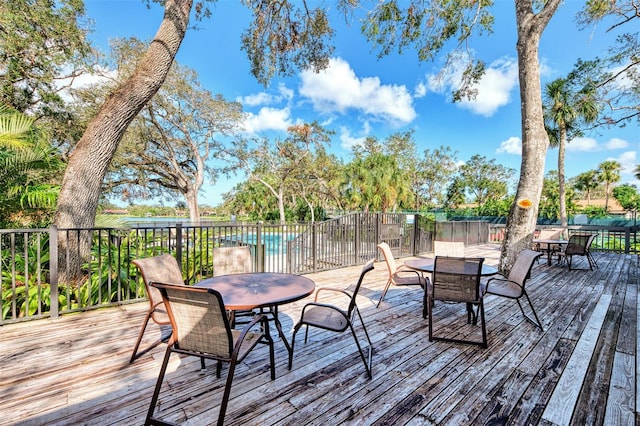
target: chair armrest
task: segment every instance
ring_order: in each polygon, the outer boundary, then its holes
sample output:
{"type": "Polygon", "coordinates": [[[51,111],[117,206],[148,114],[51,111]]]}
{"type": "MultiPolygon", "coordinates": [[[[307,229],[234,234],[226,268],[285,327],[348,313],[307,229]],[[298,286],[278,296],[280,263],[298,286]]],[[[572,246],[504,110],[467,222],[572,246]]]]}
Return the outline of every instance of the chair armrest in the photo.
{"type": "Polygon", "coordinates": [[[301,313],[301,317],[304,317],[305,310],[309,307],[321,307],[331,309],[341,314],[344,318],[348,320],[349,319],[345,311],[344,311],[336,306],[331,304],[314,302],[308,302],[303,308],[301,313]]]}
{"type": "Polygon", "coordinates": [[[263,314],[256,314],[252,319],[242,330],[240,335],[234,345],[233,353],[237,353],[239,351],[242,344],[246,336],[254,326],[261,322],[263,323],[262,328],[264,334],[270,338],[269,333],[269,328],[268,319],[267,315],[263,314]]]}
{"type": "Polygon", "coordinates": [[[403,269],[399,268],[396,270],[396,274],[401,273],[413,273],[417,275],[418,275],[419,278],[421,276],[419,272],[413,269],[409,269],[405,268],[403,269]]]}
{"type": "Polygon", "coordinates": [[[522,285],[516,282],[503,277],[495,277],[487,280],[485,286],[485,293],[489,291],[491,282],[495,282],[510,283],[522,289],[523,287],[522,285]]]}
{"type": "Polygon", "coordinates": [[[345,295],[350,298],[352,297],[352,294],[347,291],[347,290],[335,288],[327,287],[320,287],[322,288],[318,288],[315,295],[314,302],[317,302],[318,296],[321,291],[329,291],[341,293],[345,295]]]}

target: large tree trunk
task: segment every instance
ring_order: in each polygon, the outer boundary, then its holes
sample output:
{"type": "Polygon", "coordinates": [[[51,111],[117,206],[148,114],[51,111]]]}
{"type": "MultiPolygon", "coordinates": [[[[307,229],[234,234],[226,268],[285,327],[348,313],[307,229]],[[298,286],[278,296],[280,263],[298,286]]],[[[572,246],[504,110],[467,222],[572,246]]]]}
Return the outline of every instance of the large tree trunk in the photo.
{"type": "MultiPolygon", "coordinates": [[[[160,88],[164,81],[186,32],[193,0],[166,0],[165,5],[165,15],[156,35],[132,76],[115,90],[98,111],[72,152],[63,178],[55,221],[58,228],[89,228],[94,226],[97,208],[101,193],[101,187],[107,170],[122,137],[129,125],[138,113],[160,88]]],[[[80,247],[61,247],[60,253],[65,253],[66,249],[82,258],[88,254],[91,242],[84,238],[80,247]]],[[[77,263],[80,259],[68,259],[72,265],[77,263]]]]}
{"type": "Polygon", "coordinates": [[[559,211],[563,235],[565,235],[568,224],[566,202],[565,175],[565,151],[567,139],[567,133],[566,128],[562,123],[560,126],[560,137],[558,149],[558,173],[559,195],[559,211]]]}
{"type": "Polygon", "coordinates": [[[544,126],[538,53],[540,37],[557,8],[561,0],[548,0],[540,12],[534,13],[532,0],[515,0],[518,37],[517,45],[521,106],[522,138],[522,155],[520,177],[516,193],[516,202],[510,207],[499,267],[502,272],[508,273],[520,251],[530,246],[537,221],[538,209],[543,184],[545,157],[550,142],[544,126]],[[526,199],[530,200],[533,205],[526,209],[526,203],[517,202],[526,199]]]}
{"type": "Polygon", "coordinates": [[[190,220],[192,224],[196,225],[200,223],[200,218],[198,204],[198,195],[197,190],[190,190],[185,194],[184,194],[187,205],[189,210],[190,220]]]}
{"type": "Polygon", "coordinates": [[[128,126],[145,104],[149,101],[162,85],[186,32],[192,0],[166,0],[164,18],[156,35],[133,75],[116,90],[105,102],[89,125],[70,156],[62,184],[55,221],[59,228],[80,227],[89,227],[93,226],[104,177],[114,154],[122,137],[128,126]]]}

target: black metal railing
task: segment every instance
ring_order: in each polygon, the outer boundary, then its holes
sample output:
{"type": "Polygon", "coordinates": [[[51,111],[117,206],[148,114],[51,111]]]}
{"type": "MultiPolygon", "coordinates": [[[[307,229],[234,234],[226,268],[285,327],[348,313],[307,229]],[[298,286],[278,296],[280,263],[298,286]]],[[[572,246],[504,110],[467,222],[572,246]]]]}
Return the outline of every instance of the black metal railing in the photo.
{"type": "MultiPolygon", "coordinates": [[[[434,240],[462,241],[467,245],[501,242],[504,226],[481,221],[436,222],[424,216],[392,213],[355,213],[325,222],[286,224],[220,222],[186,225],[175,223],[144,225],[126,228],[59,229],[54,226],[46,229],[18,229],[0,230],[0,267],[2,290],[0,324],[25,320],[57,316],[68,313],[139,301],[146,298],[144,286],[131,260],[166,253],[174,255],[181,265],[185,282],[192,284],[213,275],[214,247],[245,245],[250,247],[255,271],[303,274],[361,264],[373,257],[380,258],[375,245],[383,241],[388,243],[397,258],[432,252],[434,240]]],[[[598,233],[592,250],[638,253],[637,228],[594,226],[569,226],[568,232],[598,233]]]]}

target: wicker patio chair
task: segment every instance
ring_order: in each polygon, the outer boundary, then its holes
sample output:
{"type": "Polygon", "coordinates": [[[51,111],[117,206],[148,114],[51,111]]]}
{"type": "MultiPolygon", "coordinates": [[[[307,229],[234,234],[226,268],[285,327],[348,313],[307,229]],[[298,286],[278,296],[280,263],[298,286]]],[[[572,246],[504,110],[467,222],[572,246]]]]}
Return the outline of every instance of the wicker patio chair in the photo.
{"type": "Polygon", "coordinates": [[[374,269],[373,263],[375,259],[371,259],[363,267],[358,281],[353,292],[340,289],[324,287],[317,290],[314,301],[307,304],[303,307],[300,321],[295,325],[291,343],[291,350],[289,356],[289,369],[291,369],[296,335],[299,330],[303,325],[306,326],[305,335],[305,343],[307,342],[309,326],[340,333],[350,329],[369,378],[372,379],[371,367],[373,347],[361,314],[356,303],[356,297],[366,274],[374,269]],[[329,291],[341,293],[349,298],[349,303],[346,309],[332,305],[318,302],[318,295],[325,291],[329,291]],[[358,316],[368,343],[368,355],[366,358],[353,326],[356,314],[358,316]]]}
{"type": "Polygon", "coordinates": [[[244,273],[253,272],[253,263],[249,246],[237,246],[233,247],[217,247],[213,249],[213,272],[214,276],[229,274],[244,273]]]}
{"type": "Polygon", "coordinates": [[[156,283],[152,283],[161,291],[173,328],[173,333],[168,345],[158,377],[147,415],[145,424],[168,424],[153,416],[171,353],[187,355],[217,360],[216,377],[220,378],[221,362],[230,363],[217,422],[218,426],[223,426],[236,364],[243,360],[259,342],[269,345],[271,380],[275,380],[275,368],[273,340],[270,336],[268,318],[264,315],[256,315],[243,330],[235,330],[231,328],[220,293],[212,289],[156,283]]]}
{"type": "Polygon", "coordinates": [[[383,242],[377,245],[377,248],[382,252],[388,271],[388,278],[380,298],[377,304],[377,308],[384,298],[389,288],[392,283],[397,286],[418,285],[425,289],[426,284],[426,280],[419,272],[414,270],[404,269],[402,264],[396,264],[394,257],[388,244],[383,242]]]}
{"type": "MultiPolygon", "coordinates": [[[[564,229],[548,228],[544,228],[537,231],[537,235],[534,235],[534,239],[547,240],[556,240],[561,238],[564,229]]],[[[560,250],[560,245],[556,245],[552,244],[550,245],[546,243],[534,242],[531,247],[532,250],[540,252],[549,252],[554,253],[560,250]],[[545,245],[545,247],[542,246],[545,245]]]]}
{"type": "Polygon", "coordinates": [[[465,247],[463,242],[442,241],[434,240],[434,255],[437,256],[461,257],[465,257],[465,247]]]}
{"type": "Polygon", "coordinates": [[[559,258],[559,262],[566,262],[570,271],[571,269],[573,256],[583,256],[587,258],[589,265],[589,270],[593,270],[593,266],[597,268],[597,264],[593,256],[590,251],[590,247],[594,240],[597,234],[575,234],[570,236],[567,244],[562,251],[556,253],[559,258]]]}
{"type": "Polygon", "coordinates": [[[160,292],[149,284],[152,282],[164,282],[179,285],[184,285],[181,269],[173,255],[165,254],[157,256],[143,259],[132,260],[132,262],[138,269],[142,276],[145,288],[150,305],[141,328],[130,359],[130,363],[142,355],[160,344],[168,340],[172,331],[169,319],[160,292]],[[160,326],[161,335],[159,339],[143,350],[138,352],[139,347],[147,326],[150,319],[160,326]]]}
{"type": "Polygon", "coordinates": [[[484,258],[470,258],[437,256],[435,259],[433,281],[427,284],[427,301],[426,308],[429,319],[429,341],[438,340],[459,343],[469,343],[487,347],[487,337],[484,313],[483,298],[483,293],[480,282],[482,267],[484,258]],[[433,332],[433,312],[435,300],[447,302],[466,303],[467,311],[467,323],[477,324],[477,317],[480,317],[482,336],[482,341],[468,340],[454,338],[436,337],[433,332]],[[478,314],[473,313],[473,306],[478,306],[478,314]]]}
{"type": "MultiPolygon", "coordinates": [[[[247,273],[253,272],[253,263],[249,246],[236,246],[232,247],[217,247],[213,249],[213,275],[217,276],[230,274],[247,273]]],[[[237,317],[253,317],[253,311],[246,310],[244,311],[228,311],[229,318],[232,326],[235,327],[237,317]]]]}
{"type": "Polygon", "coordinates": [[[530,278],[532,268],[537,259],[542,255],[542,253],[527,249],[519,253],[514,264],[509,273],[508,277],[500,276],[489,279],[486,284],[486,294],[492,294],[516,300],[524,317],[533,324],[543,330],[543,328],[525,288],[526,281],[530,278]],[[520,301],[522,297],[526,298],[535,319],[535,321],[526,314],[520,301]]]}

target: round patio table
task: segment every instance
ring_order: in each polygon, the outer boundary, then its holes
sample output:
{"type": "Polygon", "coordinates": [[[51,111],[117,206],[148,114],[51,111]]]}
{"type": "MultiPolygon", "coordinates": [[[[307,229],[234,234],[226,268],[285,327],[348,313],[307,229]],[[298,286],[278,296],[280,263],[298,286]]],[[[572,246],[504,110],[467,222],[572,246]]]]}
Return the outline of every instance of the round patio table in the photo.
{"type": "MultiPolygon", "coordinates": [[[[412,259],[405,262],[404,265],[409,268],[417,271],[429,273],[433,273],[435,258],[421,258],[419,259],[412,259]]],[[[497,268],[493,266],[482,264],[481,276],[489,276],[497,274],[498,272],[497,268]]],[[[475,271],[469,270],[469,275],[475,274],[475,271]]]]}
{"type": "Polygon", "coordinates": [[[313,293],[316,284],[310,279],[299,275],[279,273],[242,273],[236,274],[222,275],[206,279],[195,284],[195,286],[214,289],[221,294],[226,309],[233,311],[250,310],[257,308],[266,309],[266,313],[271,315],[281,338],[289,353],[291,353],[291,347],[285,336],[278,318],[278,306],[302,299],[313,293]]]}
{"type": "Polygon", "coordinates": [[[540,250],[546,252],[547,256],[547,265],[551,267],[551,259],[556,247],[568,244],[568,240],[550,239],[533,239],[532,242],[540,245],[540,250]],[[544,245],[544,248],[541,246],[544,245]]]}

